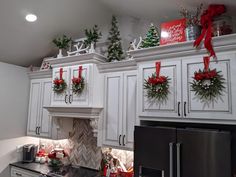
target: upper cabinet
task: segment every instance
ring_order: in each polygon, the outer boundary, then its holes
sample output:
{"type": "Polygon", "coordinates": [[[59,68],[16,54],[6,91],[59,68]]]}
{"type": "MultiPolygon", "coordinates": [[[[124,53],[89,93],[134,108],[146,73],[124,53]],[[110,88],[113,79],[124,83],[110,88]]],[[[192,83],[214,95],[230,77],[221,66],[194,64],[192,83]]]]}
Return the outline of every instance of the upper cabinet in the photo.
{"type": "MultiPolygon", "coordinates": [[[[190,57],[186,57],[186,58],[182,60],[182,73],[183,95],[184,117],[190,118],[207,119],[231,119],[235,120],[236,110],[232,108],[236,108],[236,81],[234,78],[236,74],[236,68],[235,70],[236,62],[236,53],[218,53],[217,58],[218,62],[212,61],[210,62],[209,67],[211,70],[214,69],[222,76],[223,88],[221,95],[218,96],[212,101],[207,102],[202,100],[196,95],[191,86],[191,83],[193,83],[194,77],[194,73],[204,68],[203,56],[190,57]]],[[[202,83],[208,85],[213,83],[202,83]]]]}
{"type": "Polygon", "coordinates": [[[52,83],[51,72],[49,71],[41,71],[37,72],[34,72],[29,74],[31,80],[30,85],[30,92],[29,107],[28,116],[27,135],[30,136],[34,136],[53,139],[64,139],[69,137],[69,133],[72,129],[72,121],[64,121],[64,119],[58,118],[52,118],[44,107],[49,106],[51,103],[51,97],[52,83]]]}
{"type": "Polygon", "coordinates": [[[52,79],[53,77],[52,83],[54,79],[62,77],[67,86],[65,90],[59,93],[55,92],[52,93],[52,100],[50,106],[54,107],[56,106],[68,108],[69,107],[82,107],[80,108],[86,107],[90,108],[95,107],[102,107],[103,103],[102,98],[103,100],[103,79],[98,71],[97,64],[105,62],[105,58],[103,56],[93,53],[95,54],[87,54],[76,56],[66,57],[58,59],[49,59],[48,62],[52,64],[53,70],[52,79]],[[73,79],[78,79],[83,77],[83,88],[81,92],[73,92],[73,79]]]}
{"type": "Polygon", "coordinates": [[[181,81],[182,83],[181,76],[181,61],[177,59],[172,61],[160,60],[161,62],[161,66],[160,75],[168,77],[169,81],[169,91],[167,99],[163,102],[158,102],[147,97],[147,93],[144,89],[144,81],[149,79],[148,78],[155,72],[155,63],[153,62],[145,64],[140,65],[139,70],[139,94],[140,92],[138,99],[139,107],[138,111],[140,116],[149,116],[154,117],[152,116],[176,117],[180,117],[182,113],[181,114],[180,102],[181,104],[182,94],[182,89],[181,91],[182,86],[181,81]]]}
{"type": "Polygon", "coordinates": [[[52,99],[52,105],[59,105],[66,106],[70,105],[75,106],[92,106],[93,102],[92,97],[92,91],[94,82],[92,82],[92,78],[89,76],[93,74],[93,64],[85,64],[81,65],[77,65],[65,67],[61,67],[57,67],[53,69],[53,78],[59,78],[60,73],[60,69],[62,68],[62,77],[65,81],[67,85],[67,86],[66,90],[60,93],[53,92],[52,99]],[[82,67],[82,77],[84,80],[84,88],[82,92],[80,93],[74,93],[72,89],[72,82],[73,78],[78,78],[79,72],[79,68],[82,67]]]}
{"type": "MultiPolygon", "coordinates": [[[[217,123],[230,123],[235,122],[236,112],[236,81],[234,77],[236,74],[236,51],[236,35],[224,36],[212,39],[217,56],[217,62],[211,58],[209,65],[209,70],[215,70],[221,78],[221,85],[222,91],[217,95],[205,99],[197,94],[198,92],[194,89],[192,85],[196,80],[194,79],[195,75],[199,70],[203,71],[205,66],[203,58],[207,55],[206,50],[201,47],[198,51],[192,47],[193,41],[163,46],[146,49],[142,49],[134,51],[130,51],[130,55],[132,55],[138,66],[138,115],[140,120],[149,120],[168,121],[208,123],[206,122],[217,123]],[[155,62],[161,61],[160,76],[167,76],[169,85],[167,97],[164,101],[156,101],[158,100],[148,98],[147,91],[145,88],[145,82],[156,70],[155,62]]],[[[202,83],[199,82],[203,94],[209,94],[209,92],[203,90],[206,89],[218,81],[213,81],[208,78],[202,83]]],[[[216,83],[215,91],[220,88],[216,83]]],[[[208,75],[207,77],[212,77],[208,75]]]]}
{"type": "Polygon", "coordinates": [[[124,149],[133,149],[133,141],[134,127],[136,123],[137,115],[137,74],[136,65],[134,61],[130,60],[131,61],[121,61],[121,62],[99,65],[100,72],[102,72],[104,76],[105,81],[104,94],[104,117],[102,127],[103,132],[102,137],[102,145],[107,146],[111,146],[124,149]],[[109,70],[112,68],[113,72],[109,70]]]}

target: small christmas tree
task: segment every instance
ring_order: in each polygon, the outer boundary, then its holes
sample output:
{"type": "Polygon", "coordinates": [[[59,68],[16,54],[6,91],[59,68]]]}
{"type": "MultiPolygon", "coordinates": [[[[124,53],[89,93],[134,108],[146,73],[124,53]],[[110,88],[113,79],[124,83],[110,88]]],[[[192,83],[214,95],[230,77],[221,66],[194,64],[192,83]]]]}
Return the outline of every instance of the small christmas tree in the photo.
{"type": "Polygon", "coordinates": [[[123,52],[122,50],[120,34],[118,27],[117,20],[115,16],[112,16],[112,25],[111,29],[109,33],[108,41],[109,41],[108,51],[108,55],[107,57],[109,62],[113,61],[114,60],[118,60],[118,61],[122,59],[123,52]]]}
{"type": "Polygon", "coordinates": [[[146,35],[146,38],[142,41],[141,48],[145,48],[159,46],[160,39],[158,31],[156,27],[151,23],[150,27],[146,35]]]}

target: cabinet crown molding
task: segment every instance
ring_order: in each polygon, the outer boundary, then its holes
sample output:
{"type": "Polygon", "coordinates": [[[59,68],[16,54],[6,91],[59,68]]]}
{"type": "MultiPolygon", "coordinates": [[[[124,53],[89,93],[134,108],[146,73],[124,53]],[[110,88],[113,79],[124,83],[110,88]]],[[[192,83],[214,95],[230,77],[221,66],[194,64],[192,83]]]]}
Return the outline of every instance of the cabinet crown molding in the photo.
{"type": "Polygon", "coordinates": [[[52,70],[50,69],[48,70],[42,70],[30,72],[28,72],[28,75],[30,79],[36,79],[51,78],[52,76],[52,70]]]}
{"type": "Polygon", "coordinates": [[[115,62],[103,63],[98,64],[98,68],[100,73],[114,72],[118,71],[122,71],[137,70],[137,64],[135,60],[133,59],[128,59],[119,61],[115,62]]]}
{"type": "MultiPolygon", "coordinates": [[[[186,41],[188,42],[184,42],[166,45],[160,46],[141,49],[131,51],[127,51],[127,53],[133,57],[136,62],[142,62],[151,61],[155,60],[168,58],[169,59],[179,57],[191,56],[194,55],[207,54],[207,51],[205,50],[203,42],[202,42],[201,46],[197,49],[193,47],[193,42],[195,41],[186,41]]],[[[222,36],[216,37],[214,37],[212,41],[213,45],[214,48],[216,52],[221,52],[233,50],[236,50],[236,34],[233,34],[229,35],[222,36]]]]}
{"type": "Polygon", "coordinates": [[[88,53],[90,54],[85,54],[70,56],[68,56],[60,58],[51,58],[46,60],[46,62],[50,62],[48,63],[53,67],[74,66],[72,65],[85,64],[92,63],[94,64],[105,63],[107,58],[102,55],[97,53],[88,53]]]}

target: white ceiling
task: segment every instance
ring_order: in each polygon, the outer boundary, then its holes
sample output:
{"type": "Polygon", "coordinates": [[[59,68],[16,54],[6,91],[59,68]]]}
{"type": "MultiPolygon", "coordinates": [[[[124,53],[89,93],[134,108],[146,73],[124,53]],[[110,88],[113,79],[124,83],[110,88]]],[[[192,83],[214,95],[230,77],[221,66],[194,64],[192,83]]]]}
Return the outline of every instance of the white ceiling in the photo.
{"type": "MultiPolygon", "coordinates": [[[[187,8],[194,9],[200,3],[199,0],[0,0],[0,61],[24,66],[28,66],[31,64],[39,64],[44,56],[50,56],[54,51],[51,41],[56,36],[64,33],[75,38],[81,37],[84,28],[97,24],[101,26],[107,26],[107,23],[110,23],[111,14],[113,13],[123,16],[130,16],[138,18],[154,20],[160,22],[175,18],[179,15],[178,11],[182,5],[187,8]],[[38,15],[38,21],[31,23],[26,22],[24,18],[27,13],[34,13],[38,15]]],[[[221,3],[226,4],[232,14],[236,8],[236,0],[203,0],[202,2],[206,5],[212,3],[221,3]]]]}

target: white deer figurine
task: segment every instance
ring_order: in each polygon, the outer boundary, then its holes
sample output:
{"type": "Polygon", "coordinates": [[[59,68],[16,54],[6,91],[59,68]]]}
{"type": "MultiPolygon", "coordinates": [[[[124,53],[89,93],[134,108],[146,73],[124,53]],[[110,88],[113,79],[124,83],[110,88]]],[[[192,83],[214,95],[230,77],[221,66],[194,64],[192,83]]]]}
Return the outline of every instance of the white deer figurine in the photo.
{"type": "Polygon", "coordinates": [[[139,40],[139,41],[136,45],[136,39],[134,39],[134,41],[130,43],[130,47],[129,50],[135,50],[139,49],[142,42],[142,38],[140,35],[139,40]]]}

